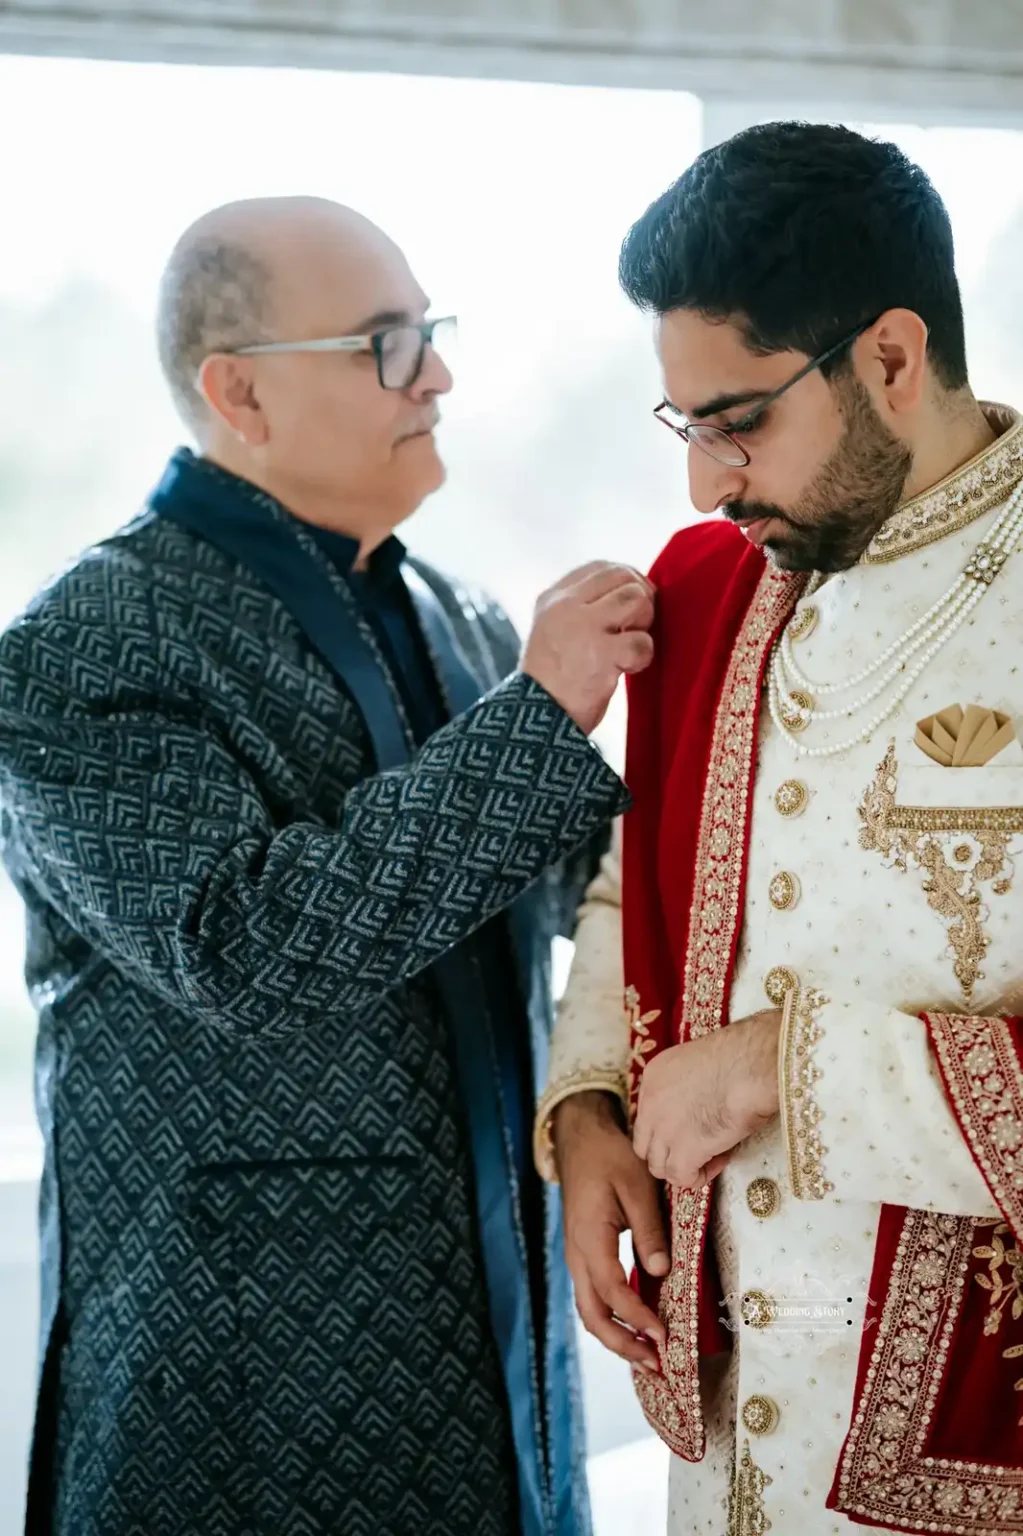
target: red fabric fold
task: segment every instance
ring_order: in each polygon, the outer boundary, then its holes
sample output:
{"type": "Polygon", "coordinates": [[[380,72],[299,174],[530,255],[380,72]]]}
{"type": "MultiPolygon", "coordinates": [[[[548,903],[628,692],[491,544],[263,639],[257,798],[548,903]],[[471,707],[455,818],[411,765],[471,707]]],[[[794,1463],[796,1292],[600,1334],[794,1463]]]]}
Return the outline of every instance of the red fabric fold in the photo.
{"type": "Polygon", "coordinates": [[[926,1532],[955,1532],[962,1536],[1005,1536],[1023,1531],[1023,1244],[1019,1179],[1023,1174],[1023,1019],[923,1016],[948,1097],[962,1134],[1005,1219],[961,1217],[888,1206],[882,1208],[851,1422],[828,1503],[857,1524],[926,1532]]]}
{"type": "MultiPolygon", "coordinates": [[[[717,707],[736,637],[764,572],[764,556],[731,525],[717,520],[682,530],[667,546],[649,573],[658,593],[654,666],[630,681],[626,779],[635,802],[623,825],[623,935],[626,984],[638,994],[638,1013],[646,1022],[642,1051],[633,1051],[633,1088],[645,1061],[681,1039],[682,976],[687,948],[702,803],[717,707]]],[[[732,1337],[723,1325],[719,1284],[709,1247],[704,1246],[704,1283],[700,1288],[699,1346],[701,1355],[729,1349],[732,1337]]],[[[638,1269],[633,1282],[650,1307],[657,1308],[662,1282],[638,1269]]]]}

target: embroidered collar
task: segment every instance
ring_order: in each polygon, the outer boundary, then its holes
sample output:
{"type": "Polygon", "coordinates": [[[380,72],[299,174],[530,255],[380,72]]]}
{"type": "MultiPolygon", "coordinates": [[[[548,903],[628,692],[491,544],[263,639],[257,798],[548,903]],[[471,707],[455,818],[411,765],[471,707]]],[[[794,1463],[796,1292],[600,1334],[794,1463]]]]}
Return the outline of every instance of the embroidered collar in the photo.
{"type": "Polygon", "coordinates": [[[982,401],[982,408],[990,425],[999,434],[995,442],[930,489],[900,506],[876,535],[862,558],[865,564],[885,564],[960,530],[1002,502],[1023,477],[1023,415],[1008,407],[982,401]]]}

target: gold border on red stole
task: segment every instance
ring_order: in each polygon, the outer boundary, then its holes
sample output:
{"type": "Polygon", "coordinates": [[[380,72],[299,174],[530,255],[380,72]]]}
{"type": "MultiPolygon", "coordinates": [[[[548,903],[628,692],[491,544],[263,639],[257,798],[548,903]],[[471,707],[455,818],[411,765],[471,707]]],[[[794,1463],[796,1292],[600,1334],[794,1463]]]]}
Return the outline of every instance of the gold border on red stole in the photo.
{"type": "MultiPolygon", "coordinates": [[[[681,1007],[682,1039],[696,1038],[720,1027],[725,1014],[736,938],[741,925],[751,789],[755,768],[762,679],[769,648],[804,586],[804,577],[788,575],[768,566],[764,571],[735,642],[716,711],[701,816],[681,1007]]],[[[659,1312],[669,1338],[661,1354],[662,1377],[634,1370],[635,1389],[646,1419],[675,1454],[688,1461],[701,1460],[706,1447],[700,1391],[698,1346],[700,1285],[711,1198],[710,1191],[671,1190],[672,1268],[660,1291],[659,1312]]]]}
{"type": "Polygon", "coordinates": [[[925,1016],[931,1038],[958,1124],[997,1204],[1018,1241],[1023,1241],[1023,1070],[1005,1020],[997,1017],[968,1017],[932,1013],[925,1016]]]}
{"type": "Polygon", "coordinates": [[[855,1405],[851,1429],[839,1463],[834,1508],[862,1522],[917,1533],[946,1533],[950,1536],[1012,1536],[1023,1531],[1023,1470],[927,1455],[926,1446],[964,1296],[973,1249],[991,1223],[922,1211],[908,1211],[905,1217],[863,1389],[855,1405]]]}

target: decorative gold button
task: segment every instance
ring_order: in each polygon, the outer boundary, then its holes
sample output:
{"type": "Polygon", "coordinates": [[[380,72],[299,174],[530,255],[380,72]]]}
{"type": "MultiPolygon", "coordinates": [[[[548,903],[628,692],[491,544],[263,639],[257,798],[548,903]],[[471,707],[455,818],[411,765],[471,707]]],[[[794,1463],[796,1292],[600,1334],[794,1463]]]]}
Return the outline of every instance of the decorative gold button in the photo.
{"type": "Polygon", "coordinates": [[[741,1300],[740,1308],[742,1320],[745,1325],[760,1330],[768,1328],[774,1320],[775,1304],[765,1292],[754,1290],[745,1293],[741,1300]]]}
{"type": "Polygon", "coordinates": [[[807,691],[797,689],[781,695],[779,711],[783,723],[791,732],[800,732],[806,729],[810,723],[810,712],[815,708],[815,700],[807,691]]]}
{"type": "Polygon", "coordinates": [[[799,899],[800,889],[797,877],[789,872],[782,871],[775,875],[769,886],[769,899],[772,906],[779,911],[786,911],[795,907],[799,899]]]}
{"type": "Polygon", "coordinates": [[[756,1394],[747,1399],[741,1410],[742,1422],[749,1433],[756,1436],[770,1435],[776,1428],[780,1419],[780,1411],[774,1400],[764,1395],[756,1394]]]}
{"type": "Polygon", "coordinates": [[[776,1007],[782,1007],[789,992],[795,990],[799,987],[799,977],[790,967],[779,966],[771,969],[765,977],[764,982],[765,993],[771,1003],[776,1007]]]}
{"type": "Polygon", "coordinates": [[[791,779],[784,782],[775,793],[774,802],[779,813],[786,818],[793,818],[801,815],[806,808],[809,800],[809,792],[806,785],[801,780],[791,779]]]}
{"type": "Polygon", "coordinates": [[[774,1215],[780,1207],[781,1200],[779,1187],[771,1178],[759,1177],[749,1183],[746,1193],[746,1200],[750,1212],[759,1219],[766,1219],[774,1215]]]}
{"type": "Polygon", "coordinates": [[[819,617],[819,611],[814,605],[808,605],[797,614],[789,626],[789,635],[792,640],[800,640],[806,638],[816,627],[819,617]]]}

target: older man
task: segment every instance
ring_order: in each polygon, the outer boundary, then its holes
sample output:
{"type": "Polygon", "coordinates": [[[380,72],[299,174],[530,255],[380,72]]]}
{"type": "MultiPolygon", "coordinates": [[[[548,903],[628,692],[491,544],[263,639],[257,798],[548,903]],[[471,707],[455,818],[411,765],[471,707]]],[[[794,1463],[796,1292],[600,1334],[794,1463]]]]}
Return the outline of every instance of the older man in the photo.
{"type": "Polygon", "coordinates": [[[527,1167],[533,1079],[546,1043],[548,941],[569,912],[624,789],[588,741],[621,675],[649,661],[650,590],[628,569],[590,566],[544,596],[518,670],[515,634],[494,606],[408,558],[392,532],[444,478],[432,433],[451,378],[436,346],[441,329],[399,250],[368,221],[331,203],[285,200],[236,205],[210,214],[184,236],[168,265],[160,305],[160,352],[170,385],[201,452],[177,452],[143,515],[61,575],[0,641],[0,769],[6,862],[29,908],[29,982],[40,1016],[38,1095],[44,1136],[42,1361],[27,1526],[59,1536],[353,1536],[365,1532],[572,1536],[588,1529],[558,1215],[527,1167]]]}

